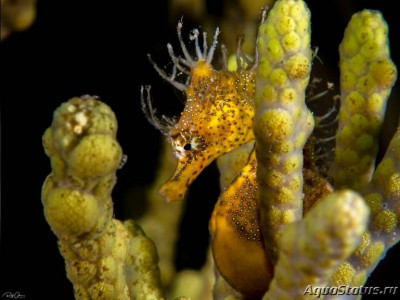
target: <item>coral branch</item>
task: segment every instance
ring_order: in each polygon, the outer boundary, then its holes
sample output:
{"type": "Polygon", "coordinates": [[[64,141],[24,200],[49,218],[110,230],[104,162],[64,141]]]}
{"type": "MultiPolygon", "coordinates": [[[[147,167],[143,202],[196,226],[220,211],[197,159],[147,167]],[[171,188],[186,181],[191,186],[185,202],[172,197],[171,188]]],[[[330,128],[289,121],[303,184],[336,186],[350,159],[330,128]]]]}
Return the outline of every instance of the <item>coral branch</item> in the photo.
{"type": "Polygon", "coordinates": [[[176,164],[169,141],[163,140],[161,152],[159,159],[160,163],[156,173],[156,177],[151,187],[147,192],[148,204],[148,209],[145,214],[138,222],[146,233],[154,242],[157,246],[158,253],[160,258],[159,265],[161,273],[161,277],[163,286],[167,287],[171,284],[176,271],[174,266],[175,244],[178,238],[178,228],[183,208],[184,202],[178,201],[171,203],[166,203],[162,197],[157,192],[160,185],[166,181],[175,168],[176,164]]]}
{"type": "Polygon", "coordinates": [[[50,158],[53,172],[47,177],[42,190],[42,201],[46,219],[59,240],[59,247],[66,263],[67,276],[74,285],[76,299],[164,299],[160,287],[159,271],[157,266],[158,258],[154,244],[144,234],[138,225],[131,221],[123,223],[112,218],[113,208],[111,192],[116,180],[116,172],[122,160],[122,151],[116,139],[117,122],[114,114],[107,105],[89,96],[74,98],[63,104],[55,111],[52,126],[44,133],[43,142],[46,153],[50,158]]]}
{"type": "Polygon", "coordinates": [[[380,12],[365,10],[353,16],[346,30],[343,42],[340,47],[341,61],[341,79],[342,105],[339,117],[339,129],[336,142],[334,173],[335,187],[349,186],[362,192],[371,210],[371,220],[368,231],[364,233],[360,244],[349,259],[341,265],[331,279],[331,284],[337,286],[345,284],[356,286],[363,285],[380,260],[391,246],[399,241],[399,214],[398,207],[400,190],[399,186],[400,178],[398,159],[400,134],[399,129],[393,138],[385,156],[374,172],[375,159],[378,149],[378,138],[385,112],[387,99],[397,76],[396,68],[389,56],[389,44],[387,34],[387,26],[380,12]],[[373,181],[369,181],[373,173],[373,181]]]}
{"type": "Polygon", "coordinates": [[[279,257],[275,270],[274,278],[268,291],[262,299],[314,299],[312,286],[325,286],[330,276],[341,262],[353,252],[366,228],[368,222],[369,210],[367,206],[359,195],[353,192],[347,190],[333,193],[319,203],[299,222],[289,224],[282,230],[279,257]]]}
{"type": "Polygon", "coordinates": [[[400,224],[400,134],[400,127],[393,138],[383,159],[375,171],[371,185],[367,189],[364,193],[366,201],[371,210],[371,221],[368,227],[368,231],[364,233],[361,242],[348,261],[341,265],[332,278],[332,285],[338,286],[345,285],[362,286],[381,259],[385,256],[386,251],[400,240],[399,230],[400,224]]]}
{"type": "Polygon", "coordinates": [[[390,59],[387,33],[388,31],[387,25],[380,13],[376,11],[365,10],[354,15],[346,29],[343,41],[340,46],[341,94],[341,107],[339,117],[339,126],[336,143],[334,178],[336,188],[347,187],[358,190],[370,181],[374,166],[375,158],[378,151],[378,137],[385,113],[387,100],[396,78],[396,68],[390,59]]]}
{"type": "Polygon", "coordinates": [[[381,236],[387,238],[386,245],[391,246],[398,242],[400,238],[399,232],[400,200],[400,127],[399,127],[393,138],[383,159],[377,168],[374,174],[372,184],[372,194],[367,194],[366,197],[372,211],[372,219],[371,228],[374,233],[379,232],[381,236]],[[381,205],[379,199],[375,198],[373,193],[379,194],[382,200],[381,205]]]}
{"type": "Polygon", "coordinates": [[[256,138],[256,145],[258,166],[257,174],[260,190],[260,203],[261,223],[267,251],[273,260],[277,259],[279,232],[285,224],[301,219],[303,210],[302,204],[303,196],[303,148],[314,126],[314,119],[305,104],[305,89],[308,83],[311,66],[310,31],[310,14],[304,2],[292,0],[281,0],[276,2],[267,19],[260,27],[257,46],[260,57],[259,65],[257,70],[256,93],[256,114],[254,131],[256,138]]]}

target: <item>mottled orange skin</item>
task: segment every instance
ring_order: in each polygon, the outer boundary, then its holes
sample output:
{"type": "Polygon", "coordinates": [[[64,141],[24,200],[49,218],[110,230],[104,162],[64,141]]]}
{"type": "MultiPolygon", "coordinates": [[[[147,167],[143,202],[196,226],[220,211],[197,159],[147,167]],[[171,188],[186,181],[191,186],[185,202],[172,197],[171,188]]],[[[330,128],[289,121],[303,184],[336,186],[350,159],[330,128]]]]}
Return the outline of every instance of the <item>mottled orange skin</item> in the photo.
{"type": "Polygon", "coordinates": [[[254,297],[259,297],[264,294],[268,287],[273,275],[273,266],[265,251],[264,242],[260,227],[260,216],[258,206],[256,170],[257,163],[254,149],[250,156],[248,164],[244,167],[232,183],[221,195],[214,209],[210,222],[210,231],[212,238],[212,247],[214,260],[218,269],[224,278],[236,289],[247,296],[254,297]]]}
{"type": "Polygon", "coordinates": [[[236,72],[222,71],[216,71],[204,61],[200,60],[195,68],[191,69],[191,80],[186,92],[186,104],[179,121],[170,132],[171,143],[178,161],[177,169],[171,179],[161,187],[159,192],[167,201],[182,200],[189,186],[204,168],[219,156],[228,152],[254,139],[253,129],[255,82],[255,73],[251,71],[236,72]]]}

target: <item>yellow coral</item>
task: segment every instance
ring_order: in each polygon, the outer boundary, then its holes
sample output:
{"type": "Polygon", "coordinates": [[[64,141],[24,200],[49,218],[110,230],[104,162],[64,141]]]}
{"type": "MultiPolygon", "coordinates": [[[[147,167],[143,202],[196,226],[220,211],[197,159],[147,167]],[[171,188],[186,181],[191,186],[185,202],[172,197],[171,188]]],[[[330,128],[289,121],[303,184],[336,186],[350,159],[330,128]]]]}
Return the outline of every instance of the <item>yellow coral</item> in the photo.
{"type": "Polygon", "coordinates": [[[289,58],[286,63],[285,66],[289,76],[294,79],[303,79],[308,78],[311,68],[311,62],[310,58],[302,54],[296,54],[289,58]]]}
{"type": "Polygon", "coordinates": [[[377,152],[378,137],[386,106],[387,97],[396,79],[396,69],[389,56],[387,33],[387,26],[380,13],[375,11],[365,10],[354,15],[347,28],[340,49],[341,89],[341,99],[344,99],[339,120],[338,138],[336,144],[336,149],[334,173],[336,187],[350,187],[354,189],[360,189],[370,181],[372,175],[375,157],[377,152]],[[350,150],[359,159],[351,159],[347,154],[350,150]],[[349,176],[342,176],[345,172],[349,176]],[[351,142],[357,140],[356,144],[351,142]]]}
{"type": "Polygon", "coordinates": [[[263,138],[267,140],[271,143],[278,143],[286,141],[293,134],[294,130],[294,124],[291,115],[287,111],[283,110],[269,110],[259,119],[256,128],[258,134],[263,133],[263,138]]]}
{"type": "Polygon", "coordinates": [[[332,194],[320,202],[300,221],[286,225],[282,232],[280,243],[279,258],[274,273],[274,277],[268,290],[262,299],[308,299],[309,295],[304,293],[308,285],[323,286],[328,282],[330,276],[336,271],[333,280],[335,285],[350,283],[355,273],[354,267],[347,263],[340,265],[343,259],[347,258],[354,250],[366,228],[370,211],[359,195],[350,191],[340,191],[332,194]]]}
{"type": "Polygon", "coordinates": [[[385,231],[383,232],[389,233],[394,231],[398,223],[397,217],[395,213],[390,210],[383,210],[378,213],[373,221],[373,226],[378,230],[385,231]]]}
{"type": "Polygon", "coordinates": [[[400,130],[398,129],[393,138],[384,157],[378,166],[373,176],[372,182],[364,192],[366,201],[371,210],[372,215],[368,230],[364,235],[361,243],[357,248],[349,261],[353,262],[357,270],[352,280],[360,285],[364,284],[368,274],[371,273],[374,268],[389,247],[398,242],[399,226],[399,212],[397,209],[400,197],[399,171],[400,167],[398,160],[395,160],[395,156],[399,152],[400,146],[398,142],[400,137],[400,130]]]}
{"type": "Polygon", "coordinates": [[[110,136],[102,134],[93,134],[82,138],[81,142],[69,153],[70,173],[72,175],[82,179],[104,176],[117,169],[122,159],[122,152],[118,143],[110,136]]]}
{"type": "Polygon", "coordinates": [[[350,263],[346,262],[342,264],[341,264],[337,270],[332,277],[332,283],[336,286],[344,285],[348,285],[352,282],[354,274],[356,273],[353,266],[350,263]]]}
{"type": "Polygon", "coordinates": [[[369,268],[376,264],[381,257],[385,249],[385,245],[382,241],[378,241],[373,243],[366,249],[364,253],[361,257],[361,266],[364,268],[369,268]]]}
{"type": "Polygon", "coordinates": [[[366,196],[365,199],[370,208],[372,213],[375,214],[382,208],[382,203],[383,199],[381,195],[378,193],[371,193],[366,196]]]}
{"type": "Polygon", "coordinates": [[[111,191],[115,183],[115,173],[122,159],[122,151],[115,138],[117,125],[114,114],[107,105],[89,96],[74,98],[60,106],[55,113],[52,125],[45,133],[43,140],[46,152],[52,161],[53,173],[49,175],[42,188],[42,200],[45,216],[50,226],[59,239],[60,251],[66,262],[67,275],[74,286],[76,299],[124,299],[141,298],[164,299],[160,287],[157,254],[151,241],[146,238],[140,228],[133,222],[122,223],[113,218],[111,191]]]}
{"type": "Polygon", "coordinates": [[[61,187],[57,188],[54,188],[52,192],[45,198],[45,207],[44,212],[47,220],[54,231],[60,235],[65,234],[80,235],[88,232],[92,230],[100,214],[96,199],[93,195],[83,193],[72,188],[61,187]]]}
{"type": "Polygon", "coordinates": [[[146,234],[157,246],[157,250],[160,259],[159,264],[161,275],[161,280],[164,287],[170,285],[174,277],[176,271],[174,261],[174,245],[178,237],[178,228],[180,220],[179,216],[181,215],[183,208],[183,202],[165,203],[164,199],[157,192],[161,184],[165,182],[176,167],[175,159],[172,152],[172,148],[167,140],[164,139],[159,159],[160,163],[158,169],[156,178],[154,182],[147,192],[148,204],[148,208],[144,216],[137,221],[146,233],[146,234]]]}
{"type": "Polygon", "coordinates": [[[354,255],[359,256],[363,254],[363,253],[370,244],[371,240],[371,233],[368,231],[366,231],[363,235],[361,239],[361,243],[358,246],[354,252],[354,255]]]}
{"type": "Polygon", "coordinates": [[[302,149],[314,125],[313,119],[304,102],[304,93],[308,80],[311,67],[310,33],[309,12],[303,1],[286,0],[276,2],[265,22],[260,25],[258,50],[262,61],[257,70],[256,95],[256,114],[254,130],[256,138],[259,183],[260,189],[260,201],[262,228],[265,236],[266,249],[273,260],[277,259],[277,240],[281,226],[301,218],[302,210],[302,193],[301,189],[292,190],[293,196],[278,191],[279,186],[287,187],[294,177],[302,181],[301,177],[303,160],[302,149]],[[271,158],[275,156],[277,163],[273,163],[271,158]]]}

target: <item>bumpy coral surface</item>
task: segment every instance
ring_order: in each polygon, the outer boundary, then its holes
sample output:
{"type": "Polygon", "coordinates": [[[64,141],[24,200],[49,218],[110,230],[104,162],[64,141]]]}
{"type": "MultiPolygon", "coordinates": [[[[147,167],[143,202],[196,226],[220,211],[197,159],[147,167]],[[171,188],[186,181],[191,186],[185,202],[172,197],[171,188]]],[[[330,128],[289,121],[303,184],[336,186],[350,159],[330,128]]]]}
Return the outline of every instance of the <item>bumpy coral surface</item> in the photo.
{"type": "Polygon", "coordinates": [[[335,162],[335,184],[337,188],[345,186],[355,189],[359,189],[370,181],[374,166],[375,158],[378,151],[378,137],[382,125],[388,97],[396,78],[396,68],[390,59],[387,32],[387,26],[379,12],[364,10],[363,12],[355,14],[346,29],[343,41],[340,46],[341,92],[342,104],[339,117],[338,137],[336,141],[335,162]]]}
{"type": "Polygon", "coordinates": [[[333,193],[317,204],[301,222],[289,224],[283,229],[279,252],[279,259],[275,267],[274,279],[263,299],[311,299],[315,297],[302,293],[309,285],[320,286],[325,286],[338,265],[352,253],[357,246],[366,228],[370,210],[361,197],[353,192],[345,190],[340,192],[333,193]]]}
{"type": "Polygon", "coordinates": [[[264,23],[259,27],[258,48],[260,60],[257,70],[256,112],[255,127],[256,145],[258,165],[257,174],[260,190],[261,223],[266,240],[266,247],[272,260],[277,260],[279,233],[284,225],[301,219],[303,211],[303,148],[314,126],[314,120],[305,103],[305,89],[308,83],[311,66],[310,31],[310,14],[304,2],[300,1],[277,1],[264,23]]]}
{"type": "Polygon", "coordinates": [[[47,178],[43,186],[42,199],[46,219],[59,240],[59,247],[66,263],[67,276],[73,284],[76,299],[163,299],[160,288],[157,252],[153,244],[144,234],[138,225],[131,221],[122,222],[113,218],[113,208],[111,192],[116,180],[116,172],[122,160],[122,150],[116,139],[117,124],[115,116],[109,107],[95,98],[86,96],[79,98],[74,98],[63,104],[55,111],[52,126],[46,130],[43,139],[46,154],[50,157],[53,171],[47,178]]]}

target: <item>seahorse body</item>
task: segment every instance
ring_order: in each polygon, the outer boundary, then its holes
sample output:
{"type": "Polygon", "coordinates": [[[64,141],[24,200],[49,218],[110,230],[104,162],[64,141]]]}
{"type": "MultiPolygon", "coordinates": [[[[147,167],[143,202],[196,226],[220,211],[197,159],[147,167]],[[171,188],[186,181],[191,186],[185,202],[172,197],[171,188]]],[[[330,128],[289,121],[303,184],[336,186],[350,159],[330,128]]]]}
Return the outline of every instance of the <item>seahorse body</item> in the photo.
{"type": "Polygon", "coordinates": [[[264,242],[260,227],[260,219],[257,195],[257,186],[256,171],[257,163],[254,149],[250,155],[248,164],[241,170],[239,174],[229,187],[222,193],[214,209],[210,222],[210,231],[212,238],[212,248],[215,262],[218,269],[227,281],[235,288],[242,293],[248,296],[261,296],[267,290],[273,274],[273,266],[270,260],[266,255],[264,246],[264,242]]]}

